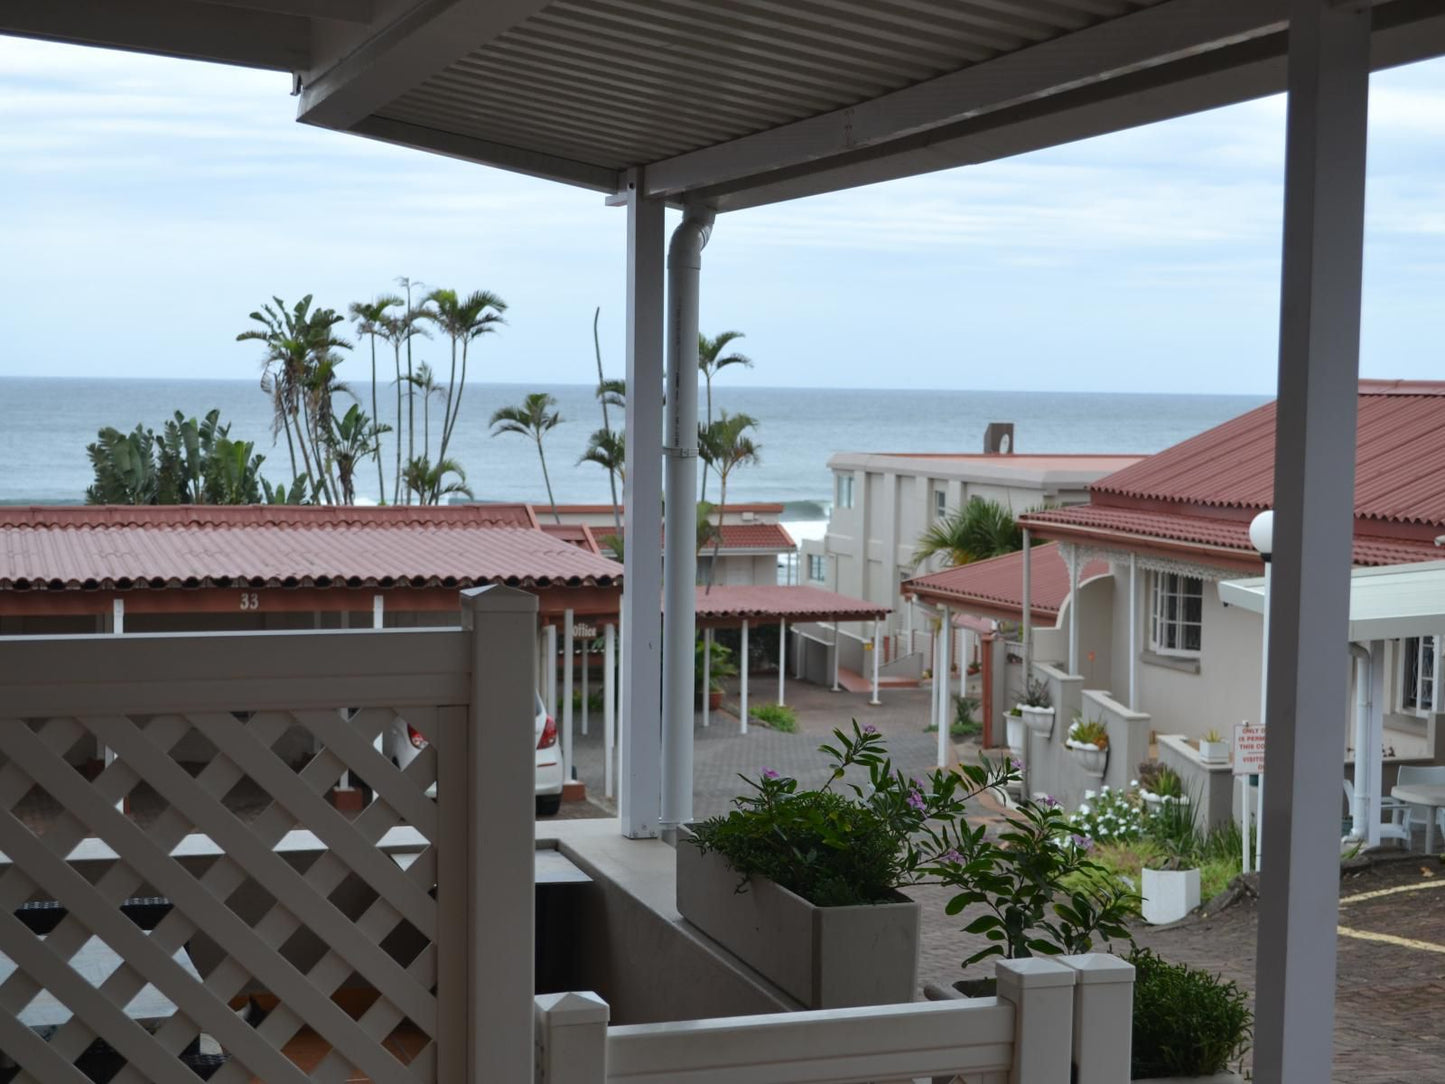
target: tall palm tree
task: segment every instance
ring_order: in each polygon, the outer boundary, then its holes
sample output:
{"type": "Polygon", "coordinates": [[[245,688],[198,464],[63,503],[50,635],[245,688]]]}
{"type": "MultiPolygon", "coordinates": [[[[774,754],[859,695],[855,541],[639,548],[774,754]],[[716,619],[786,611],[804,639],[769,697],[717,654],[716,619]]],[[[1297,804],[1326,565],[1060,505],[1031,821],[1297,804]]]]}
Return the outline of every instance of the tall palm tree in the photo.
{"type": "MultiPolygon", "coordinates": [[[[598,381],[596,393],[601,405],[604,425],[602,430],[594,433],[587,450],[583,456],[583,460],[588,459],[596,446],[599,434],[606,434],[609,439],[612,433],[608,410],[616,398],[609,389],[609,384],[621,384],[621,381],[609,381],[605,376],[600,348],[599,328],[600,305],[594,311],[593,331],[595,360],[597,365],[598,381]]],[[[621,522],[617,488],[617,471],[611,466],[607,466],[613,513],[615,533],[621,534],[621,522]]],[[[594,462],[602,462],[594,458],[594,462]]]]}
{"type": "Polygon", "coordinates": [[[388,426],[378,426],[361,409],[359,405],[353,403],[341,419],[332,418],[327,440],[329,452],[336,465],[341,502],[348,505],[355,503],[355,472],[358,464],[368,456],[380,457],[379,439],[382,433],[390,431],[388,426]]]}
{"type": "Polygon", "coordinates": [[[561,422],[562,418],[555,408],[557,401],[548,393],[530,393],[520,406],[499,408],[491,417],[492,435],[496,436],[505,433],[513,433],[528,437],[535,441],[554,520],[561,524],[546,464],[543,440],[545,434],[561,422]]]}
{"type": "Polygon", "coordinates": [[[438,505],[442,497],[459,493],[471,498],[475,495],[466,482],[465,472],[455,460],[449,459],[440,460],[433,466],[427,457],[418,457],[409,461],[404,469],[404,480],[408,490],[417,496],[419,505],[438,505]],[[454,479],[448,480],[448,475],[455,475],[454,479]]]}
{"type": "Polygon", "coordinates": [[[713,560],[709,576],[708,590],[712,582],[712,570],[716,569],[720,549],[725,512],[728,478],[739,466],[760,462],[760,448],[746,432],[757,427],[756,419],[745,413],[731,415],[721,410],[718,419],[699,431],[699,458],[719,475],[720,494],[717,506],[717,530],[714,540],[713,560]]]}
{"type": "Polygon", "coordinates": [[[404,491],[402,483],[402,398],[405,385],[408,409],[407,436],[407,460],[415,459],[414,432],[413,368],[411,357],[411,339],[417,335],[429,338],[429,333],[420,324],[424,312],[408,305],[400,314],[385,316],[382,321],[382,336],[394,349],[396,402],[395,425],[396,440],[395,449],[395,474],[393,492],[393,503],[399,503],[405,491],[409,498],[410,490],[404,491]],[[401,370],[401,354],[404,346],[407,354],[407,373],[404,379],[401,370]]]}
{"type": "Polygon", "coordinates": [[[504,323],[503,314],[508,306],[500,297],[488,291],[475,291],[463,298],[451,289],[435,289],[428,294],[424,314],[451,340],[451,365],[438,458],[444,460],[460,409],[460,403],[466,379],[468,348],[472,341],[496,330],[497,325],[504,323]],[[457,361],[458,345],[461,349],[461,378],[457,380],[457,361]]]}
{"type": "MultiPolygon", "coordinates": [[[[336,379],[336,367],[343,359],[338,354],[329,350],[316,357],[308,370],[304,385],[303,416],[307,426],[323,493],[332,504],[339,503],[339,487],[333,474],[334,461],[329,441],[334,419],[334,396],[342,394],[355,398],[348,385],[336,379]]],[[[343,318],[333,313],[338,321],[343,318]]]]}
{"type": "MultiPolygon", "coordinates": [[[[413,359],[411,338],[419,331],[419,321],[425,317],[425,303],[419,306],[413,306],[412,295],[413,287],[424,288],[425,284],[405,276],[399,276],[395,281],[404,292],[407,327],[404,339],[406,351],[408,381],[413,373],[413,359]]],[[[416,457],[414,445],[414,403],[410,398],[412,388],[408,383],[408,463],[416,457]]]]}
{"type": "MultiPolygon", "coordinates": [[[[711,383],[714,375],[723,369],[735,365],[750,367],[754,364],[748,356],[738,353],[723,354],[731,343],[744,337],[744,333],[731,329],[711,338],[699,332],[699,369],[704,376],[706,385],[706,425],[710,427],[714,421],[711,383]]],[[[702,479],[700,498],[705,500],[708,474],[708,467],[705,462],[702,479]]]]}
{"type": "MultiPolygon", "coordinates": [[[[615,489],[616,481],[620,479],[625,483],[626,470],[625,465],[625,431],[614,431],[604,428],[592,432],[584,452],[577,463],[590,462],[601,466],[608,471],[615,489]]],[[[615,523],[615,527],[620,534],[620,523],[615,523]]],[[[614,514],[618,508],[614,499],[614,514]]]]}
{"type": "Polygon", "coordinates": [[[937,554],[943,554],[948,566],[961,565],[1013,552],[1022,548],[1022,531],[1008,508],[996,501],[973,497],[961,507],[933,523],[919,538],[913,557],[915,566],[920,566],[937,554]]]}
{"type": "MultiPolygon", "coordinates": [[[[385,337],[385,322],[388,316],[387,309],[404,304],[396,295],[383,295],[370,302],[353,302],[349,307],[349,314],[356,323],[358,336],[368,336],[371,342],[371,419],[379,419],[379,410],[377,400],[376,344],[378,336],[385,337]]],[[[378,498],[380,503],[385,504],[385,488],[382,459],[379,453],[375,456],[378,473],[378,498]]]]}

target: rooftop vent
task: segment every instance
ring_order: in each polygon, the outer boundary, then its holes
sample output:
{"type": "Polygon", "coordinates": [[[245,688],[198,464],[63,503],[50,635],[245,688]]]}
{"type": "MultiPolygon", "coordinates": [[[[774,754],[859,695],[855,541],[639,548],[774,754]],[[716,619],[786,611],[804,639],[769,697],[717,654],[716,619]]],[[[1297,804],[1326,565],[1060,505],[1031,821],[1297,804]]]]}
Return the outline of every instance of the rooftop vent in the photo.
{"type": "Polygon", "coordinates": [[[1012,454],[1014,450],[1014,422],[993,422],[987,426],[984,436],[984,454],[994,454],[1003,455],[1012,454]]]}

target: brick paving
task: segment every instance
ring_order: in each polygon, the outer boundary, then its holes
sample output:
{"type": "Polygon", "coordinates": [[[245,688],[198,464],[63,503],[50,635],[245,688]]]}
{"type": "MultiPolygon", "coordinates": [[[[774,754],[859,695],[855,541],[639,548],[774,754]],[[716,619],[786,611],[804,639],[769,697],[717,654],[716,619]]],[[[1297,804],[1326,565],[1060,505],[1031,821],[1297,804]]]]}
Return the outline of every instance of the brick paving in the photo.
{"type": "MultiPolygon", "coordinates": [[[[1350,1084],[1445,1084],[1445,867],[1438,858],[1415,857],[1342,874],[1340,926],[1353,931],[1405,939],[1406,945],[1340,936],[1333,1080],[1350,1084]],[[1350,903],[1350,898],[1379,890],[1421,885],[1427,886],[1350,903]]],[[[736,714],[712,713],[713,726],[695,731],[695,813],[699,818],[725,812],[741,785],[738,772],[754,775],[765,766],[816,785],[827,772],[815,747],[837,726],[846,726],[850,718],[876,725],[886,737],[896,766],[907,772],[926,771],[934,762],[937,736],[925,732],[931,693],[926,689],[893,689],[882,692],[883,707],[869,707],[866,697],[790,681],[786,698],[799,712],[799,734],[782,734],[754,724],[747,735],[739,735],[736,714]]],[[[1192,919],[1172,927],[1137,927],[1136,940],[1171,960],[1207,968],[1236,981],[1253,996],[1257,905],[1248,899],[1216,915],[1192,919]]],[[[951,918],[943,912],[949,893],[937,886],[917,886],[908,891],[923,907],[919,982],[947,984],[963,976],[959,963],[985,942],[961,933],[971,914],[951,918]]],[[[591,797],[604,811],[616,808],[602,797],[601,727],[586,737],[577,734],[574,758],[591,797]]],[[[755,703],[776,693],[775,677],[763,675],[751,686],[755,703]]],[[[958,746],[960,757],[976,756],[976,747],[958,746]]],[[[975,967],[968,976],[987,974],[988,967],[975,967]]],[[[735,690],[729,690],[729,703],[736,712],[735,690]]]]}

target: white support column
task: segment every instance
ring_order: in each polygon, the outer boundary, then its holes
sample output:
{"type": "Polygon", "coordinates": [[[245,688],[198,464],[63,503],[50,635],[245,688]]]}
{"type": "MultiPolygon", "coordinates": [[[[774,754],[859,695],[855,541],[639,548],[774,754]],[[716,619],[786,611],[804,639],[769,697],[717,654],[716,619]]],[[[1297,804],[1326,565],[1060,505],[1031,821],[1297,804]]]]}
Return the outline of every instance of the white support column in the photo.
{"type": "Polygon", "coordinates": [[[564,614],[563,648],[564,668],[563,672],[562,709],[563,727],[562,742],[564,781],[572,780],[573,760],[574,719],[573,698],[575,660],[574,623],[575,618],[573,609],[565,609],[564,614]]]}
{"type": "Polygon", "coordinates": [[[1076,543],[1069,546],[1069,570],[1070,592],[1069,598],[1068,663],[1070,676],[1078,674],[1079,651],[1078,646],[1079,576],[1079,551],[1076,543]]]}
{"type": "Polygon", "coordinates": [[[584,636],[581,645],[581,733],[585,736],[589,734],[589,655],[590,639],[584,636]]]}
{"type": "Polygon", "coordinates": [[[1350,647],[1352,658],[1352,675],[1355,688],[1355,700],[1352,741],[1354,754],[1353,796],[1349,811],[1351,822],[1349,838],[1357,839],[1372,847],[1379,845],[1379,823],[1377,818],[1372,827],[1369,819],[1370,797],[1367,762],[1371,758],[1369,739],[1369,732],[1371,660],[1368,651],[1361,645],[1352,643],[1350,647]]]}
{"type": "Polygon", "coordinates": [[[935,688],[938,700],[937,767],[946,768],[950,762],[951,715],[949,710],[951,642],[951,612],[948,606],[943,606],[939,637],[939,654],[941,669],[935,675],[935,688]]]}
{"type": "MultiPolygon", "coordinates": [[[[938,675],[940,671],[940,653],[941,641],[935,634],[932,638],[932,655],[930,667],[933,677],[931,686],[930,709],[930,725],[932,729],[938,730],[940,722],[940,713],[939,708],[940,700],[938,692],[938,675]]],[[[940,759],[942,754],[940,750],[940,759]]]]}
{"type": "Polygon", "coordinates": [[[749,676],[749,621],[743,620],[741,628],[741,634],[740,697],[740,732],[746,735],[748,728],[749,709],[748,702],[749,676]]]}
{"type": "Polygon", "coordinates": [[[1367,119],[1370,58],[1370,7],[1331,0],[1293,0],[1290,23],[1280,348],[1274,484],[1275,506],[1270,616],[1265,842],[1271,861],[1262,871],[1258,928],[1254,1073],[1257,1079],[1282,1084],[1314,1084],[1331,1078],[1339,885],[1338,820],[1348,691],[1342,646],[1348,640],[1367,119]]]}
{"type": "Polygon", "coordinates": [[[112,613],[112,634],[117,635],[124,634],[125,616],[125,606],[123,598],[117,598],[113,600],[112,613]]]}
{"type": "Polygon", "coordinates": [[[906,631],[908,647],[908,654],[916,652],[915,639],[914,614],[916,604],[916,600],[910,598],[907,603],[906,610],[906,631]]]}
{"type": "Polygon", "coordinates": [[[780,621],[779,632],[778,679],[778,695],[777,704],[782,707],[785,703],[785,687],[787,648],[787,621],[780,621]]]}
{"type": "Polygon", "coordinates": [[[1022,679],[1025,689],[1031,677],[1032,651],[1032,618],[1031,531],[1025,527],[1022,531],[1022,551],[1023,555],[1022,578],[1022,612],[1023,670],[1022,679]]]}
{"type": "Polygon", "coordinates": [[[662,640],[661,478],[663,397],[663,276],[664,204],[641,197],[636,175],[627,184],[627,361],[625,519],[631,544],[624,548],[624,590],[622,619],[619,806],[622,834],[630,838],[656,837],[660,812],[662,640]]]}
{"type": "Polygon", "coordinates": [[[832,633],[831,692],[840,692],[839,679],[839,622],[836,618],[832,624],[832,633]]]}
{"type": "Polygon", "coordinates": [[[1129,568],[1129,601],[1128,606],[1129,620],[1128,641],[1129,659],[1128,668],[1129,706],[1131,710],[1138,711],[1137,673],[1138,651],[1137,637],[1141,619],[1138,607],[1137,580],[1137,554],[1131,552],[1129,568]]]}
{"type": "Polygon", "coordinates": [[[385,598],[383,594],[376,594],[373,596],[372,619],[372,628],[377,629],[384,628],[385,598]]]}
{"type": "Polygon", "coordinates": [[[1058,961],[1075,971],[1073,1050],[1073,1061],[1077,1073],[1072,1084],[1117,1084],[1130,1079],[1134,967],[1119,957],[1105,953],[1090,953],[1082,955],[1058,957],[1058,961]]]}
{"type": "Polygon", "coordinates": [[[872,693],[869,705],[876,706],[881,704],[879,693],[880,658],[882,651],[882,631],[880,623],[876,618],[873,622],[873,632],[871,648],[872,662],[872,693]]]}
{"type": "Polygon", "coordinates": [[[1375,846],[1379,841],[1379,826],[1382,820],[1383,748],[1384,742],[1383,725],[1385,678],[1385,641],[1373,641],[1368,645],[1371,653],[1370,676],[1370,698],[1366,736],[1367,752],[1365,759],[1369,792],[1369,803],[1367,813],[1372,829],[1371,837],[1375,846]]]}
{"type": "Polygon", "coordinates": [[[544,673],[543,678],[545,699],[549,713],[556,719],[562,718],[559,708],[556,679],[557,665],[557,627],[549,623],[545,631],[544,656],[544,673]]]}
{"type": "Polygon", "coordinates": [[[702,725],[706,728],[710,726],[711,660],[713,637],[713,629],[709,627],[704,630],[704,649],[703,654],[704,670],[702,686],[702,725]]]}
{"type": "Polygon", "coordinates": [[[615,626],[609,622],[604,627],[604,665],[603,688],[604,738],[604,794],[608,799],[614,796],[613,760],[616,738],[615,686],[616,652],[615,626]]]}

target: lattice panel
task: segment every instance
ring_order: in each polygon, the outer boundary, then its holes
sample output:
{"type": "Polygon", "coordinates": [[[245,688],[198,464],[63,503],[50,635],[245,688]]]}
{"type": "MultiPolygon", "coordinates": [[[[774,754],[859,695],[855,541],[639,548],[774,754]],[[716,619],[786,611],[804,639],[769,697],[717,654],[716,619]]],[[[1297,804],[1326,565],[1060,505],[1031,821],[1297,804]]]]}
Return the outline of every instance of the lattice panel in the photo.
{"type": "Polygon", "coordinates": [[[112,1075],[117,1084],[194,1082],[200,1074],[220,1083],[371,1080],[386,1083],[436,1080],[438,806],[428,796],[447,737],[445,711],[406,709],[406,719],[432,741],[402,772],[378,752],[373,741],[400,717],[394,709],[368,708],[353,714],[335,710],[283,712],[53,718],[39,722],[0,717],[0,890],[0,953],[10,964],[0,994],[0,1081],[8,1056],[19,1080],[57,1084],[112,1075]],[[326,796],[347,770],[374,790],[374,799],[353,817],[337,811],[326,796]],[[388,830],[410,826],[425,840],[408,866],[377,846],[388,830]],[[15,913],[33,900],[56,901],[64,915],[48,933],[34,933],[15,913]],[[172,906],[148,933],[121,906],[136,895],[165,898],[172,906]],[[87,836],[96,836],[118,856],[88,880],[82,871],[98,867],[66,859],[87,836]],[[113,751],[115,759],[89,782],[66,754],[93,743],[113,751]],[[323,849],[277,851],[285,834],[300,827],[316,834],[323,849]],[[314,751],[298,769],[282,757],[297,748],[295,727],[309,734],[314,751]],[[181,748],[214,750],[198,771],[177,758],[181,748]],[[122,798],[146,796],[146,815],[116,809],[122,798]],[[197,858],[198,833],[220,850],[214,859],[197,858]],[[84,963],[111,958],[113,969],[102,978],[84,963]],[[49,815],[33,815],[38,790],[49,815]],[[301,1046],[322,1056],[291,1060],[301,1046]]]}

